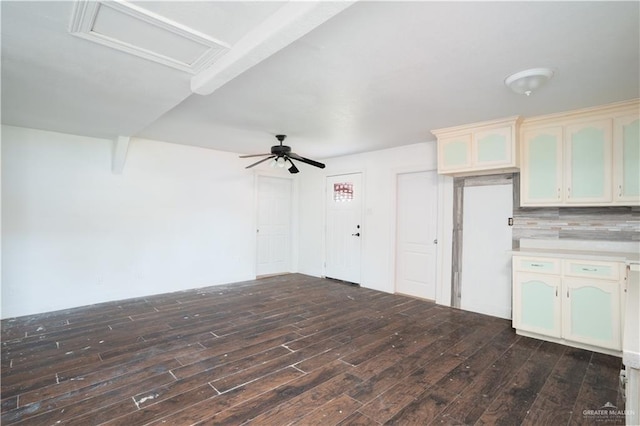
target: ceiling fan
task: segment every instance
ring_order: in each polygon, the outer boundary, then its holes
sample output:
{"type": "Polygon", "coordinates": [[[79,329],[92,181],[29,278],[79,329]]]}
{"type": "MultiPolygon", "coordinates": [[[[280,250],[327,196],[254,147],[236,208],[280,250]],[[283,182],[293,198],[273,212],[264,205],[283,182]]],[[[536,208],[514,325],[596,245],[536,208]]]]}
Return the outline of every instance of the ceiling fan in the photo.
{"type": "Polygon", "coordinates": [[[290,173],[294,174],[299,172],[298,168],[295,165],[292,160],[293,159],[312,165],[319,168],[325,168],[325,164],[303,157],[291,151],[290,147],[282,144],[287,135],[275,135],[276,139],[279,141],[279,145],[275,145],[271,147],[271,153],[266,154],[241,155],[240,158],[244,158],[266,156],[266,157],[246,167],[247,169],[253,167],[270,159],[274,159],[273,166],[284,167],[289,163],[291,165],[288,170],[290,173]]]}

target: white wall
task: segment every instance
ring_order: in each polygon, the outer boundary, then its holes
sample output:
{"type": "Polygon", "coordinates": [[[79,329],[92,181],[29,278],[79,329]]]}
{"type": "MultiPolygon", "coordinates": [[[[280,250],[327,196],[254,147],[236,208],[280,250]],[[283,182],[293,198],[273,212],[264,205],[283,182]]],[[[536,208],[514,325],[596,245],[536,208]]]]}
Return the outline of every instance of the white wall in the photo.
{"type": "MultiPolygon", "coordinates": [[[[362,229],[362,286],[387,292],[394,292],[395,214],[395,189],[397,173],[422,170],[435,170],[437,161],[435,141],[411,145],[390,149],[323,160],[327,165],[326,169],[320,170],[307,167],[300,172],[300,231],[298,268],[300,272],[315,276],[323,276],[324,244],[324,204],[325,176],[356,172],[363,172],[364,206],[364,221],[362,229]]],[[[439,269],[437,297],[438,303],[449,304],[450,295],[451,221],[451,207],[440,207],[439,222],[439,269]]],[[[452,199],[452,180],[448,178],[440,178],[440,199],[450,204],[452,199]]]]}
{"type": "MultiPolygon", "coordinates": [[[[255,173],[272,173],[265,170],[244,170],[246,163],[235,154],[140,139],[131,140],[123,174],[111,173],[113,141],[7,126],[2,126],[2,181],[1,240],[2,318],[50,311],[96,303],[253,279],[255,275],[255,173]]],[[[362,286],[393,293],[395,220],[395,178],[399,172],[436,169],[435,143],[423,143],[391,149],[324,160],[328,166],[323,171],[303,164],[295,186],[298,198],[297,223],[293,270],[316,276],[323,276],[324,244],[324,200],[325,176],[354,172],[363,172],[364,206],[362,261],[362,286]]],[[[448,304],[450,299],[451,217],[452,187],[450,179],[441,178],[440,187],[439,288],[437,292],[438,303],[448,304]]]]}
{"type": "Polygon", "coordinates": [[[254,191],[254,174],[244,169],[245,163],[234,154],[140,139],[132,139],[122,175],[111,173],[112,141],[6,126],[2,126],[2,318],[49,311],[95,303],[251,279],[255,277],[254,191]]]}
{"type": "Polygon", "coordinates": [[[2,199],[1,195],[2,191],[1,192],[2,186],[2,138],[0,134],[0,319],[1,317],[2,308],[1,310],[2,302],[2,290],[1,292],[2,286],[2,199]]]}

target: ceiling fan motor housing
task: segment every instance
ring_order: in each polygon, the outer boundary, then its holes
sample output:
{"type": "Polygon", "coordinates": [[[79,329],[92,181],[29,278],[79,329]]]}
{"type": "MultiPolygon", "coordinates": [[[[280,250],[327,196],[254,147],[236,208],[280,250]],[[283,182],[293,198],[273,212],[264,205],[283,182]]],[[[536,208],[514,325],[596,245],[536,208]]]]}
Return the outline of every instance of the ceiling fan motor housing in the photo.
{"type": "Polygon", "coordinates": [[[292,149],[288,146],[282,145],[276,145],[271,147],[271,154],[273,154],[279,157],[284,156],[290,154],[291,150],[292,149]]]}

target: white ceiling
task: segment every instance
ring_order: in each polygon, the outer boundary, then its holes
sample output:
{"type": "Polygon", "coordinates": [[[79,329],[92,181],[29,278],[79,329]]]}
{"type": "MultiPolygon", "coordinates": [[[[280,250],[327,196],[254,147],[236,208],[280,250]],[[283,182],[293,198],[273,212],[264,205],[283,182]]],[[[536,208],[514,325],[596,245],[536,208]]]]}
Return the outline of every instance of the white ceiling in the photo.
{"type": "Polygon", "coordinates": [[[360,1],[355,3],[267,2],[134,2],[134,7],[157,19],[220,42],[226,49],[209,67],[194,74],[74,36],[69,32],[75,2],[49,2],[1,1],[2,84],[2,123],[104,138],[134,136],[241,153],[267,153],[277,133],[285,133],[295,152],[315,159],[433,140],[432,129],[515,115],[533,116],[640,97],[640,2],[381,2],[360,1]],[[502,83],[509,74],[533,67],[553,67],[555,78],[530,97],[513,94],[502,83]]]}

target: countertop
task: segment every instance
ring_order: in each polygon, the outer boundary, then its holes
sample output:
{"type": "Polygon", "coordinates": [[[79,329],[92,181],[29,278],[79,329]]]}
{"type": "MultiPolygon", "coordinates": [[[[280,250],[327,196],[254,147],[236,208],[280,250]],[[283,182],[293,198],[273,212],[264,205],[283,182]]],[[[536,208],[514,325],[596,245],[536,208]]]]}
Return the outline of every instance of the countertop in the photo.
{"type": "Polygon", "coordinates": [[[565,258],[579,259],[601,261],[605,261],[622,262],[630,264],[640,264],[640,254],[632,252],[620,252],[598,251],[577,250],[565,249],[550,249],[528,248],[520,248],[518,249],[514,249],[510,252],[515,255],[523,255],[544,257],[565,258]]]}
{"type": "Polygon", "coordinates": [[[640,264],[640,242],[595,241],[575,240],[544,240],[520,239],[520,248],[511,250],[511,254],[518,255],[580,259],[600,261],[608,261],[623,262],[629,264],[640,264]]]}

